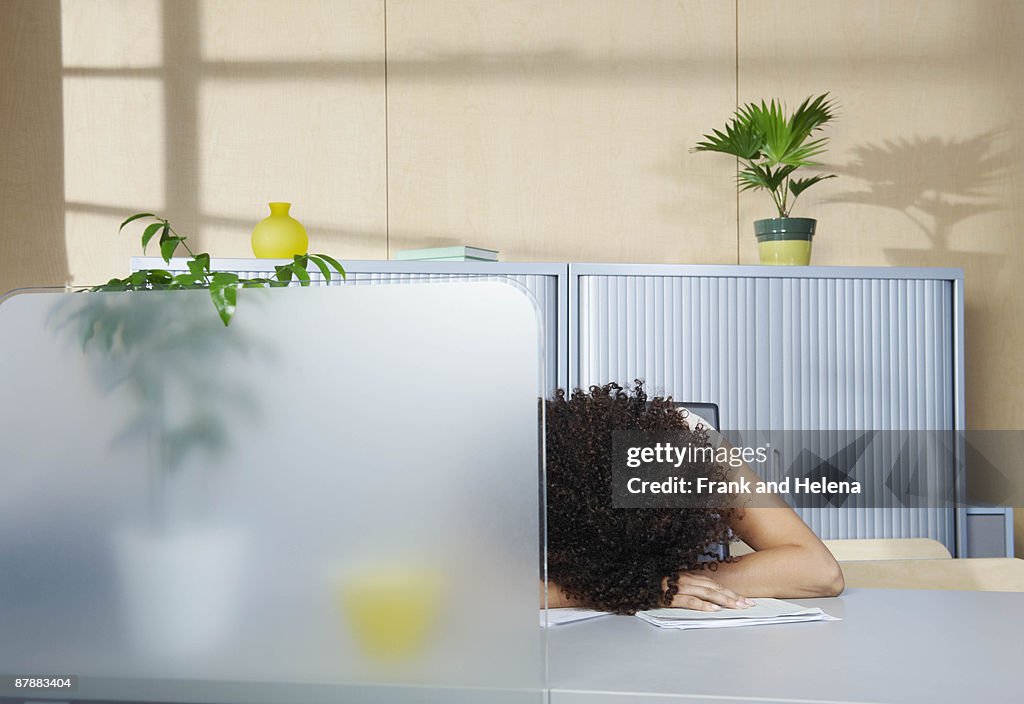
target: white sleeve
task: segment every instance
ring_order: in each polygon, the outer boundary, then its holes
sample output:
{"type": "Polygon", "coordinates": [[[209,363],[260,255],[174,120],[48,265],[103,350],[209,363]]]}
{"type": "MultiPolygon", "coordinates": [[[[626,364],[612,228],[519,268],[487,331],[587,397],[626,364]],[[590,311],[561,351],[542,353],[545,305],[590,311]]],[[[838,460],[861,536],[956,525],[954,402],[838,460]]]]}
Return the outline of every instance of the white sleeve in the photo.
{"type": "Polygon", "coordinates": [[[694,412],[686,408],[686,421],[691,430],[695,429],[699,426],[703,426],[706,430],[710,445],[716,449],[722,445],[724,438],[706,419],[694,412]]]}

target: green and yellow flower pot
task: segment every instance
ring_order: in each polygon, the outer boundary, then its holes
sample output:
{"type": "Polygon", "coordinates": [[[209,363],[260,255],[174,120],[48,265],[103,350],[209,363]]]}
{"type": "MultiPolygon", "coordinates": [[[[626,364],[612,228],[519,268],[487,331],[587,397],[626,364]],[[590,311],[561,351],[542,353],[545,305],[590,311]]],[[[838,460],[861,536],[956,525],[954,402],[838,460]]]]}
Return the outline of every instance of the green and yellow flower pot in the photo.
{"type": "Polygon", "coordinates": [[[817,220],[809,218],[773,218],[754,221],[754,227],[759,249],[760,261],[761,265],[809,265],[812,243],[817,220]]]}

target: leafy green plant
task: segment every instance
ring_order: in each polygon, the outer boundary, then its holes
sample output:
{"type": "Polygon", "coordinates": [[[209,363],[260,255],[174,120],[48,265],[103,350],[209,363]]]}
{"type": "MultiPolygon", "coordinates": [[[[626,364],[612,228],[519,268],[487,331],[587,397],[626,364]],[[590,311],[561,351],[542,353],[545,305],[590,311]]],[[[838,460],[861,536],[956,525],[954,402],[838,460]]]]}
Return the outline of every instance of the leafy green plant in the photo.
{"type": "Polygon", "coordinates": [[[260,288],[289,286],[295,279],[301,286],[310,286],[311,278],[307,269],[311,262],[319,269],[326,282],[331,282],[332,269],[344,279],[346,274],[340,262],[325,254],[295,255],[292,262],[275,267],[274,278],[258,277],[246,278],[232,272],[212,271],[209,253],[194,253],[187,243],[187,237],[182,236],[173,229],[168,220],[151,213],[135,213],[121,223],[119,231],[135,221],[149,219],[154,221],[145,227],[141,235],[143,252],[156,237],[162,258],[168,265],[180,246],[188,253],[188,272],[175,274],[163,269],[145,269],[137,271],[125,278],[112,278],[107,283],[89,288],[88,291],[125,291],[163,289],[208,289],[214,306],[224,325],[228,326],[237,306],[237,288],[260,288]]]}
{"type": "Polygon", "coordinates": [[[836,174],[818,174],[804,178],[793,178],[798,168],[820,166],[814,159],[826,151],[828,138],[814,134],[833,119],[836,106],[826,93],[816,97],[808,97],[790,116],[786,117],[781,101],[750,103],[738,109],[723,130],[714,130],[695,146],[692,151],[720,152],[736,157],[742,164],[737,176],[740,191],[765,189],[771,194],[780,218],[788,218],[795,201],[807,188],[825,179],[834,178],[836,174]]]}

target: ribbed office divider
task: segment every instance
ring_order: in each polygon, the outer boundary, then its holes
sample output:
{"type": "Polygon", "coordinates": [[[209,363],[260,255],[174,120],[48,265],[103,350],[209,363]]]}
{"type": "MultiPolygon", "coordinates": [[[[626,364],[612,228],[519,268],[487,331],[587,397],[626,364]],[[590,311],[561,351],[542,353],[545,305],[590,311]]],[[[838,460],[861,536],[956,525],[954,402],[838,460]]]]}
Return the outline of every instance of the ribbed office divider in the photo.
{"type": "MultiPolygon", "coordinates": [[[[575,382],[582,387],[613,381],[628,385],[641,378],[652,392],[670,394],[677,400],[719,403],[723,428],[739,430],[955,430],[954,306],[952,281],[944,278],[915,278],[905,271],[808,269],[796,277],[758,267],[723,267],[572,265],[570,287],[575,286],[578,313],[570,339],[574,341],[575,382]]],[[[935,506],[924,508],[799,508],[802,516],[822,538],[930,537],[955,549],[954,509],[935,506]]],[[[882,461],[861,463],[865,483],[884,483],[893,466],[882,461]]],[[[940,469],[952,480],[955,469],[950,461],[940,469]]]]}
{"type": "MultiPolygon", "coordinates": [[[[566,309],[567,303],[560,291],[565,289],[566,265],[484,263],[351,261],[343,263],[347,271],[347,280],[333,279],[331,285],[394,285],[429,282],[480,281],[513,282],[533,295],[540,309],[543,329],[545,357],[545,375],[548,390],[567,386],[567,365],[568,353],[565,347],[566,309]]],[[[249,277],[266,277],[273,274],[276,260],[216,259],[211,264],[215,270],[230,271],[249,277]]],[[[165,268],[173,273],[188,271],[184,260],[174,259],[169,266],[158,258],[132,257],[132,269],[147,268],[165,268]]],[[[310,276],[315,285],[324,285],[323,274],[311,267],[310,276]]]]}

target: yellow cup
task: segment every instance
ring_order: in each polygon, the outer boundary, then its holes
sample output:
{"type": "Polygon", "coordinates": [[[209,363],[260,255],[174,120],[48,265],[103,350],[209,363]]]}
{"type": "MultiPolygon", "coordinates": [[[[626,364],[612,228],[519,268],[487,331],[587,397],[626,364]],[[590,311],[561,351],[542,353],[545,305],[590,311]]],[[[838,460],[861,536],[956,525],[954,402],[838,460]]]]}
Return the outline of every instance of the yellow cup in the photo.
{"type": "Polygon", "coordinates": [[[348,627],[365,654],[373,659],[390,661],[412,657],[424,651],[436,629],[440,616],[443,587],[442,575],[434,570],[390,568],[379,570],[368,570],[346,575],[340,579],[336,589],[336,599],[348,627]]]}

